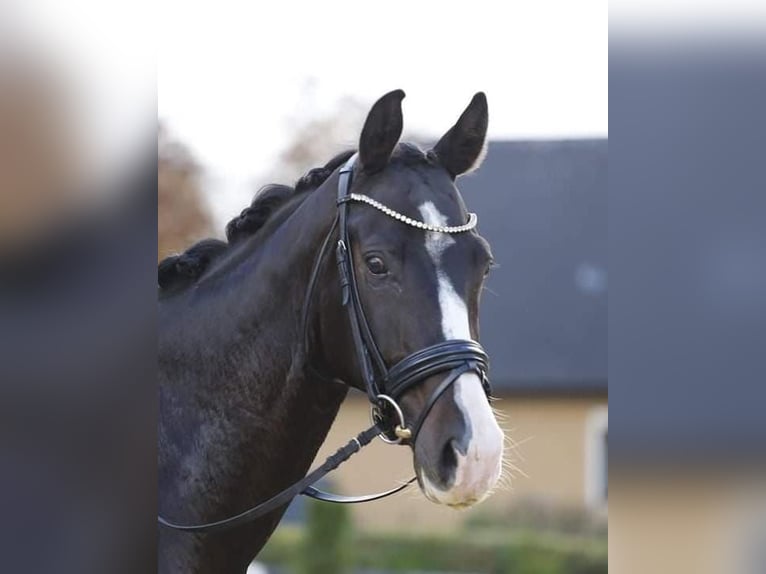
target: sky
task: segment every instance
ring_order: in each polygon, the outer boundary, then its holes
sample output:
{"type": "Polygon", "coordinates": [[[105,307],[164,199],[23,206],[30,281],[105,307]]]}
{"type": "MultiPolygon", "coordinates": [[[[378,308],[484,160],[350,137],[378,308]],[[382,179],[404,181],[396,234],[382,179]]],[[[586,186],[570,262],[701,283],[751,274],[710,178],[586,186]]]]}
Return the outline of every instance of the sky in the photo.
{"type": "Polygon", "coordinates": [[[608,127],[608,15],[606,2],[541,1],[516,3],[474,1],[455,3],[412,2],[356,3],[328,0],[314,3],[212,3],[163,2],[160,11],[157,78],[158,114],[173,136],[189,146],[208,174],[206,185],[216,216],[224,221],[245,205],[291,134],[290,119],[329,112],[344,95],[368,104],[392,89],[404,89],[405,130],[435,137],[449,129],[477,90],[488,93],[491,138],[561,138],[607,136],[608,127]],[[314,97],[309,108],[304,96],[309,85],[314,97]]]}
{"type": "Polygon", "coordinates": [[[163,120],[174,136],[188,146],[206,170],[205,188],[217,218],[226,219],[245,205],[291,134],[291,118],[324,114],[346,95],[368,105],[385,92],[401,87],[408,93],[404,106],[406,131],[437,137],[452,124],[476,90],[486,91],[490,105],[490,137],[516,139],[606,137],[608,132],[608,30],[653,29],[708,29],[721,22],[766,22],[766,4],[759,0],[535,0],[504,2],[498,0],[353,2],[345,0],[256,2],[225,0],[134,0],[130,3],[95,0],[5,0],[0,3],[0,56],[10,37],[27,35],[57,61],[57,68],[71,73],[96,164],[110,166],[155,136],[154,117],[163,120]],[[306,87],[311,85],[314,101],[307,106],[306,87]]]}
{"type": "Polygon", "coordinates": [[[112,165],[145,141],[155,128],[146,121],[156,113],[174,137],[188,146],[206,171],[204,186],[217,219],[226,220],[246,204],[293,132],[291,118],[319,116],[334,108],[343,96],[367,105],[391,89],[405,89],[405,131],[435,138],[451,126],[477,90],[488,93],[491,138],[561,138],[607,136],[608,124],[608,9],[606,0],[555,0],[442,2],[422,1],[351,2],[345,0],[257,2],[162,0],[135,0],[129,4],[91,0],[8,0],[0,3],[0,53],[4,38],[24,33],[45,49],[57,68],[71,74],[83,125],[88,127],[95,165],[112,165]],[[307,86],[314,98],[308,103],[307,86]]]}

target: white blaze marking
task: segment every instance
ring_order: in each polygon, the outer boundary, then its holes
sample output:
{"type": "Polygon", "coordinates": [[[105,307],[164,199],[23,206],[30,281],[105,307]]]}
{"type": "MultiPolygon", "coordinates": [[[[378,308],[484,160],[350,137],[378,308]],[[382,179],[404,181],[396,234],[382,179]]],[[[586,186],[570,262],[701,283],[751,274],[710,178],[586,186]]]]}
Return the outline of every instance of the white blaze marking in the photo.
{"type": "MultiPolygon", "coordinates": [[[[444,504],[463,505],[475,503],[484,498],[500,476],[503,446],[503,435],[489,405],[478,377],[475,373],[467,373],[460,376],[454,384],[456,402],[470,428],[471,438],[465,457],[456,451],[457,465],[454,484],[448,492],[439,491],[425,476],[423,481],[427,497],[444,504]]],[[[446,233],[426,232],[426,248],[435,266],[438,285],[438,297],[441,313],[442,330],[445,340],[456,339],[471,340],[468,311],[465,303],[456,291],[441,264],[441,256],[447,248],[455,243],[455,239],[446,233]]],[[[447,218],[441,214],[432,202],[425,202],[419,209],[424,221],[434,226],[447,226],[447,218]]]]}

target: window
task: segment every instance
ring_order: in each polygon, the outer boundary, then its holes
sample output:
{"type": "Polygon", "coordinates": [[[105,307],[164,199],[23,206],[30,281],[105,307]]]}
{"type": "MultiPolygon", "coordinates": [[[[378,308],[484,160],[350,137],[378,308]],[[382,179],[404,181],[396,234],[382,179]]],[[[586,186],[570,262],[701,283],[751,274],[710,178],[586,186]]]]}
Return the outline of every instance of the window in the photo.
{"type": "Polygon", "coordinates": [[[594,509],[605,508],[607,503],[608,495],[608,466],[607,462],[608,412],[608,406],[600,406],[591,410],[587,416],[585,428],[585,503],[587,507],[594,509]]]}
{"type": "Polygon", "coordinates": [[[766,570],[766,500],[759,484],[756,494],[739,485],[745,492],[741,494],[738,501],[738,512],[734,516],[733,528],[729,527],[730,535],[729,542],[734,549],[734,555],[729,557],[736,567],[729,570],[740,574],[763,574],[766,570]]]}

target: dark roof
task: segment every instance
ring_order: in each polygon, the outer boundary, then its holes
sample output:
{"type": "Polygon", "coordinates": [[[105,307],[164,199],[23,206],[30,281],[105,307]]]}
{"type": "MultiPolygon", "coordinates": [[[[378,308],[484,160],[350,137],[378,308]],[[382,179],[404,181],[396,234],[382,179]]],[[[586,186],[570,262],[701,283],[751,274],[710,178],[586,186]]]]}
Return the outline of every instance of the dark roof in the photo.
{"type": "Polygon", "coordinates": [[[479,170],[460,179],[458,184],[469,209],[478,213],[480,233],[490,241],[498,267],[493,270],[482,298],[481,321],[482,341],[490,354],[493,385],[506,391],[543,392],[606,392],[607,386],[607,139],[588,140],[519,142],[491,141],[487,157],[479,170]]]}
{"type": "Polygon", "coordinates": [[[609,316],[610,409],[617,423],[609,431],[610,464],[620,460],[636,462],[644,458],[672,464],[696,459],[707,468],[726,457],[747,462],[755,455],[766,464],[766,202],[765,148],[766,144],[766,66],[761,58],[750,59],[736,52],[695,50],[610,56],[610,125],[618,146],[610,164],[609,232],[610,268],[613,288],[609,316]]]}

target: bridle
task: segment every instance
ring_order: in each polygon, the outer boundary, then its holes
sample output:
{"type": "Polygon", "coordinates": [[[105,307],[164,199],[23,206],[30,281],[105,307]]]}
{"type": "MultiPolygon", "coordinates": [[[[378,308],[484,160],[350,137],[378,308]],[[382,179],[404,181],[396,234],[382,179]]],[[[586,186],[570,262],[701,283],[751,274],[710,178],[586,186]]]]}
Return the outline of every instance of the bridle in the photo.
{"type": "MultiPolygon", "coordinates": [[[[200,525],[178,525],[158,516],[158,524],[181,531],[206,532],[226,530],[258,518],[287,503],[300,493],[323,501],[339,503],[356,503],[372,501],[397,493],[415,481],[415,477],[392,489],[381,493],[355,497],[343,496],[319,490],[311,486],[378,436],[389,444],[415,443],[423,424],[437,401],[463,374],[473,372],[478,376],[488,398],[491,391],[487,375],[489,362],[487,354],[477,341],[457,339],[439,342],[411,354],[389,368],[384,360],[372,333],[362,305],[354,269],[348,225],[349,204],[353,202],[364,203],[403,223],[429,232],[454,234],[472,230],[477,224],[476,214],[470,214],[468,222],[460,226],[442,227],[415,220],[395,211],[367,196],[350,193],[353,172],[357,157],[355,153],[339,170],[337,213],[315,259],[305,296],[302,314],[305,350],[309,342],[309,316],[315,287],[337,228],[335,252],[340,282],[342,303],[347,311],[356,358],[371,407],[373,425],[352,439],[307,476],[264,502],[234,517],[200,525]],[[410,389],[431,377],[443,373],[449,373],[430,395],[417,419],[409,426],[399,405],[400,398],[410,389]]],[[[309,366],[317,378],[330,379],[319,372],[309,366]]]]}
{"type": "Polygon", "coordinates": [[[347,310],[355,351],[365,387],[373,409],[374,419],[381,423],[381,428],[393,428],[393,434],[385,433],[381,436],[388,442],[397,443],[416,440],[420,428],[437,400],[464,372],[475,371],[482,383],[486,393],[490,391],[487,377],[488,357],[479,343],[469,340],[454,340],[438,343],[411,354],[389,369],[376,343],[362,305],[354,270],[348,226],[348,212],[350,202],[363,202],[404,223],[430,232],[461,233],[473,229],[478,221],[474,213],[470,215],[468,223],[454,227],[440,227],[414,220],[387,207],[367,196],[350,193],[351,184],[356,156],[352,156],[340,170],[337,201],[338,209],[338,240],[336,248],[336,258],[340,279],[342,303],[347,310]],[[431,395],[419,417],[411,428],[406,425],[398,402],[404,393],[427,378],[448,371],[452,371],[431,395]]]}

